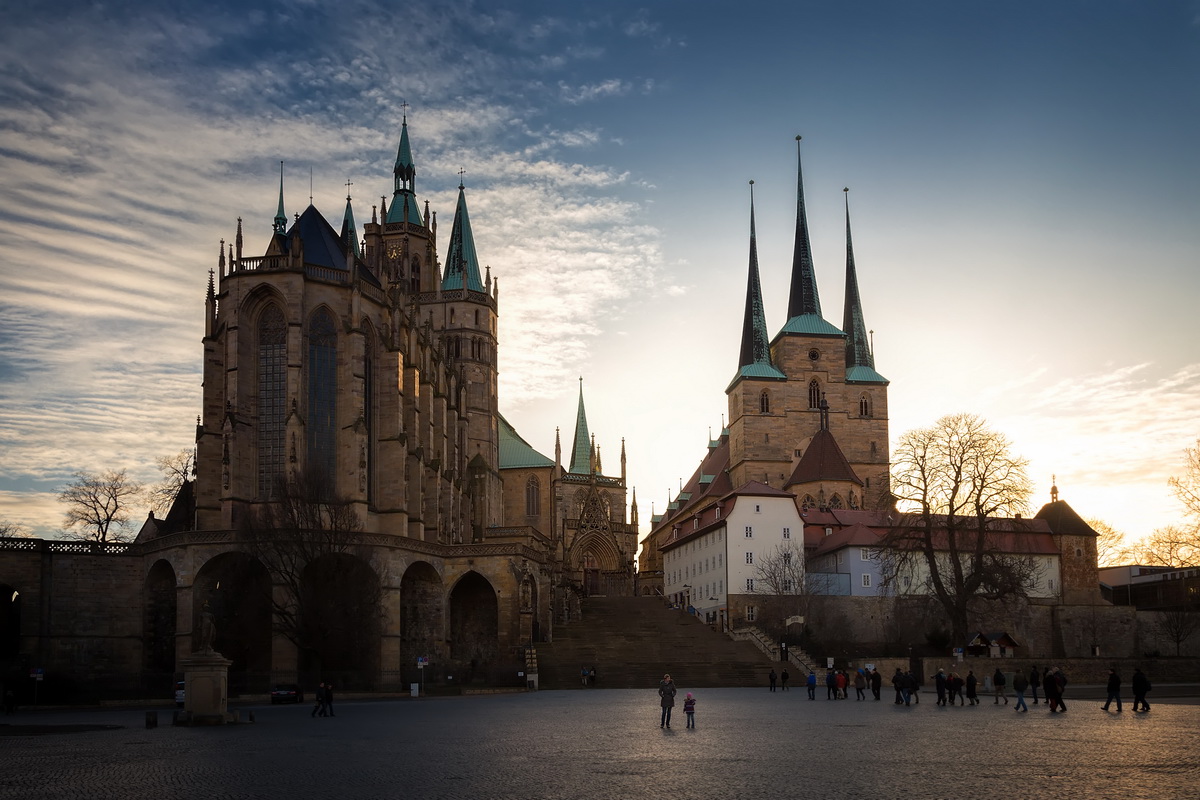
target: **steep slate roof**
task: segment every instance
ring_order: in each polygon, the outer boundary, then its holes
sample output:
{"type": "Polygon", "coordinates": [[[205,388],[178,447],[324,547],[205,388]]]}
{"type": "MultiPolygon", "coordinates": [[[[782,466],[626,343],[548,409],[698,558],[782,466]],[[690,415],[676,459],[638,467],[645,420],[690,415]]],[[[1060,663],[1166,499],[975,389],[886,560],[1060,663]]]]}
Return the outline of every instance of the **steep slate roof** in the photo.
{"type": "Polygon", "coordinates": [[[523,439],[503,416],[498,414],[499,426],[499,469],[514,468],[553,467],[555,462],[538,452],[523,439]]]}
{"type": "Polygon", "coordinates": [[[347,269],[346,256],[340,236],[314,206],[310,204],[300,216],[288,232],[286,241],[290,243],[292,236],[298,234],[303,244],[304,263],[345,271],[347,269]]]}
{"type": "MultiPolygon", "coordinates": [[[[896,512],[835,510],[818,512],[810,511],[804,515],[805,523],[804,541],[806,549],[827,552],[850,545],[849,541],[840,543],[839,532],[845,527],[859,526],[869,530],[880,540],[904,521],[905,515],[896,512]],[[828,538],[824,532],[828,526],[836,529],[828,538]],[[834,540],[826,545],[826,539],[834,540]]],[[[1034,555],[1059,555],[1053,539],[1051,527],[1045,520],[1025,518],[990,518],[988,533],[988,546],[1001,552],[1034,555]]],[[[943,528],[934,528],[934,547],[938,550],[946,550],[948,542],[943,528]]],[[[974,531],[962,530],[959,534],[959,548],[970,547],[974,540],[974,531]]],[[[915,517],[909,515],[909,519],[915,521],[915,517]]]]}
{"type": "Polygon", "coordinates": [[[723,525],[736,508],[740,497],[774,497],[785,498],[795,503],[795,497],[791,494],[757,481],[749,481],[741,487],[722,496],[719,503],[710,504],[697,514],[691,512],[678,515],[678,520],[698,519],[699,524],[684,528],[665,537],[658,548],[662,551],[670,550],[695,537],[700,536],[723,525]]]}
{"type": "Polygon", "coordinates": [[[1035,519],[1044,520],[1049,524],[1054,533],[1066,535],[1083,535],[1098,536],[1097,532],[1089,525],[1064,501],[1059,500],[1049,503],[1043,506],[1035,516],[1035,519]]]}
{"type": "Polygon", "coordinates": [[[655,532],[674,523],[675,520],[690,516],[696,507],[712,500],[722,498],[729,494],[733,488],[728,474],[729,460],[729,435],[727,430],[722,432],[719,439],[710,441],[705,456],[698,467],[669,506],[655,526],[655,532]]]}
{"type": "Polygon", "coordinates": [[[465,288],[478,292],[484,291],[480,270],[465,200],[464,187],[460,183],[457,206],[450,239],[444,278],[442,285],[443,290],[453,290],[465,288]]]}
{"type": "Polygon", "coordinates": [[[730,386],[743,378],[763,378],[773,380],[786,380],[786,376],[772,364],[762,297],[757,251],[753,197],[753,181],[751,181],[750,244],[748,275],[743,328],[738,372],[730,386]]]}
{"type": "Polygon", "coordinates": [[[862,486],[863,482],[855,473],[830,431],[823,429],[817,432],[786,483],[785,488],[795,485],[825,481],[848,481],[862,486]]]}
{"type": "Polygon", "coordinates": [[[847,337],[846,348],[847,381],[857,383],[889,383],[874,370],[874,363],[861,304],[854,258],[848,202],[848,189],[844,189],[846,212],[846,245],[847,251],[843,324],[842,328],[847,337]]]}

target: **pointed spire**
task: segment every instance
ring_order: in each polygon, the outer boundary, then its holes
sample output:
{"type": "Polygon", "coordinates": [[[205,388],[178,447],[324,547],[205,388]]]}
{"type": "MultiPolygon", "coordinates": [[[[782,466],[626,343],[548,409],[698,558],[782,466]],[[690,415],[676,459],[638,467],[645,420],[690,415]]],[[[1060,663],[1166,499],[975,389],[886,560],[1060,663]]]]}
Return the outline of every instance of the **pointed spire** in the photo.
{"type": "Polygon", "coordinates": [[[589,474],[591,466],[591,439],[588,428],[582,391],[582,376],[579,380],[580,384],[576,425],[569,468],[567,472],[575,474],[589,474]]]}
{"type": "Polygon", "coordinates": [[[757,251],[753,190],[754,180],[749,182],[751,192],[750,215],[750,242],[748,276],[739,367],[743,367],[756,364],[772,365],[762,297],[757,251]]]}
{"type": "MultiPolygon", "coordinates": [[[[405,110],[397,156],[394,168],[394,190],[390,213],[384,218],[387,223],[405,222],[423,226],[419,206],[415,198],[415,165],[412,157],[407,128],[407,119],[405,110]]],[[[404,109],[408,108],[405,102],[404,109]]]]}
{"type": "Polygon", "coordinates": [[[284,208],[283,181],[283,172],[284,162],[280,161],[280,185],[277,212],[274,220],[273,229],[275,233],[282,234],[286,232],[287,220],[286,214],[284,208]]]}
{"type": "Polygon", "coordinates": [[[809,237],[805,206],[800,151],[801,136],[797,135],[797,203],[795,241],[788,309],[789,318],[810,314],[820,317],[821,312],[809,237]]]}
{"type": "Polygon", "coordinates": [[[874,368],[873,355],[870,348],[861,303],[855,265],[852,241],[850,216],[848,206],[848,188],[844,188],[846,221],[846,254],[845,299],[842,331],[847,335],[846,346],[846,369],[859,366],[874,368]]]}
{"type": "Polygon", "coordinates": [[[221,238],[219,245],[219,254],[218,267],[222,274],[225,274],[226,261],[225,256],[225,240],[221,238]]]}
{"type": "Polygon", "coordinates": [[[561,443],[560,428],[556,426],[555,437],[555,467],[561,467],[561,456],[562,450],[561,443]]]}
{"type": "Polygon", "coordinates": [[[239,263],[242,259],[243,242],[242,219],[239,215],[237,219],[237,228],[235,241],[236,245],[236,258],[239,263]]]}
{"type": "Polygon", "coordinates": [[[460,174],[459,197],[449,243],[444,277],[441,290],[446,291],[466,288],[472,291],[485,292],[482,281],[465,198],[465,191],[460,174]]]}
{"type": "Polygon", "coordinates": [[[358,236],[354,219],[350,194],[349,189],[352,184],[348,179],[347,184],[348,191],[347,199],[341,232],[341,238],[343,245],[348,252],[352,250],[355,257],[359,257],[360,255],[358,236]]]}

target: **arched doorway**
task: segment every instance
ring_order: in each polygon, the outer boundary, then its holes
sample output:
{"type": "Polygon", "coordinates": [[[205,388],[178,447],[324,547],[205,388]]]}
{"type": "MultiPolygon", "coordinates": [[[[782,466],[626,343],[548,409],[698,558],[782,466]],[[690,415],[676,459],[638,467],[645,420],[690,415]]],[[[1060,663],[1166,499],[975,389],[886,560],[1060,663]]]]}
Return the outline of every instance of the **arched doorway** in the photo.
{"type": "Polygon", "coordinates": [[[600,561],[590,550],[582,555],[581,564],[583,572],[583,581],[585,596],[602,594],[601,569],[600,561]]]}
{"type": "Polygon", "coordinates": [[[418,657],[426,657],[436,661],[440,660],[441,652],[440,644],[444,641],[444,607],[442,581],[435,568],[427,562],[417,561],[407,568],[401,581],[400,594],[400,610],[401,668],[406,675],[414,666],[418,657]]]}
{"type": "Polygon", "coordinates": [[[378,675],[381,619],[381,589],[378,577],[371,567],[358,558],[347,554],[329,554],[316,559],[305,568],[301,581],[300,615],[301,619],[301,674],[311,683],[325,680],[347,689],[373,689],[378,675]]]}
{"type": "Polygon", "coordinates": [[[165,560],[159,560],[151,567],[144,581],[143,596],[143,668],[146,674],[147,688],[169,685],[176,668],[177,599],[176,588],[176,574],[170,563],[165,560]]]}
{"type": "Polygon", "coordinates": [[[214,650],[233,662],[229,670],[229,694],[266,693],[270,687],[272,619],[271,599],[272,587],[268,572],[261,562],[246,553],[227,552],[210,559],[198,572],[192,588],[193,608],[192,632],[199,630],[200,617],[207,603],[212,613],[215,633],[212,645],[214,650]]]}
{"type": "Polygon", "coordinates": [[[470,571],[460,579],[450,594],[450,659],[458,665],[460,672],[465,669],[464,678],[469,681],[478,676],[486,676],[486,669],[498,656],[498,603],[495,591],[489,582],[479,573],[470,571]]]}

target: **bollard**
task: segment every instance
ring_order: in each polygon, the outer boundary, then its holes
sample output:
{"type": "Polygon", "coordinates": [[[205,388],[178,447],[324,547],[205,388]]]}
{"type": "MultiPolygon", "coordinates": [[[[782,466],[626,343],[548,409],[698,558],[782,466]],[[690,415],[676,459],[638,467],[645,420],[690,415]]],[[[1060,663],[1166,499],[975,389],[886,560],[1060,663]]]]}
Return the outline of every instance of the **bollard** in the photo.
{"type": "Polygon", "coordinates": [[[157,728],[158,722],[158,716],[156,711],[147,711],[145,717],[145,728],[150,729],[157,728]]]}

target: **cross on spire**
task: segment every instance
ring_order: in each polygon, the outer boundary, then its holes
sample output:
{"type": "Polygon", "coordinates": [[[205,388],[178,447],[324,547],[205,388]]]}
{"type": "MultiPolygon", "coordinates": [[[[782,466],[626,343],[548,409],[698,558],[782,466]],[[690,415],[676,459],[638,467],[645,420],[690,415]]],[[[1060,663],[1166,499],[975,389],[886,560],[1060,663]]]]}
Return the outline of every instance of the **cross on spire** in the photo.
{"type": "Polygon", "coordinates": [[[460,179],[460,183],[459,188],[462,189],[464,188],[463,176],[465,175],[465,169],[461,168],[458,172],[460,179]]]}
{"type": "Polygon", "coordinates": [[[351,200],[350,191],[353,182],[348,179],[345,185],[347,186],[347,200],[351,200]]]}
{"type": "Polygon", "coordinates": [[[406,121],[407,109],[410,105],[405,101],[401,101],[402,114],[405,122],[406,121]]]}

